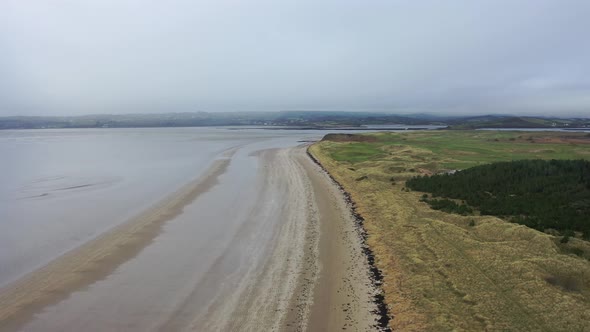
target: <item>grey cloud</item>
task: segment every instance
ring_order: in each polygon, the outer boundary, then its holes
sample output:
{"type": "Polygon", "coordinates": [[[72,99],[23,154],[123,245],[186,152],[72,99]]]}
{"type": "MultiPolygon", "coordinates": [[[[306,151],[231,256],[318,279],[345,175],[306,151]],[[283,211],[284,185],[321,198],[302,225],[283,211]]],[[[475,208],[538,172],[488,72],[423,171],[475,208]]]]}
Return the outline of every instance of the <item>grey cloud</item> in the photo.
{"type": "Polygon", "coordinates": [[[190,111],[280,110],[284,109],[373,110],[397,112],[505,113],[514,112],[551,115],[590,115],[590,59],[590,44],[586,41],[590,27],[590,2],[582,0],[478,1],[311,1],[141,1],[87,0],[26,1],[7,0],[0,2],[0,115],[29,114],[64,114],[190,111]]]}

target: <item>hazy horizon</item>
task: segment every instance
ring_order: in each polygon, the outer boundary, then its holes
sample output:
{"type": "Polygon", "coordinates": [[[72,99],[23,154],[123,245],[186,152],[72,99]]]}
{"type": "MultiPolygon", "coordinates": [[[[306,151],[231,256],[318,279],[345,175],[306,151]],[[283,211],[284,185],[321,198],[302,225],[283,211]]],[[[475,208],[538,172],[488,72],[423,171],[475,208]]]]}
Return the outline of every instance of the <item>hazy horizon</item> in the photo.
{"type": "Polygon", "coordinates": [[[83,3],[66,0],[48,2],[7,0],[0,3],[0,116],[69,116],[99,114],[134,114],[188,112],[275,112],[289,110],[332,111],[367,111],[399,114],[470,115],[498,114],[567,117],[590,117],[590,44],[586,41],[590,27],[590,2],[581,0],[495,1],[427,1],[413,2],[391,1],[182,1],[159,2],[90,0],[83,3]]]}
{"type": "Polygon", "coordinates": [[[388,111],[354,110],[283,110],[276,111],[268,110],[266,111],[215,111],[211,112],[205,111],[190,111],[178,112],[174,111],[166,112],[127,112],[111,113],[107,112],[103,113],[71,114],[62,114],[58,113],[52,114],[26,114],[0,115],[0,118],[27,117],[54,117],[58,118],[77,117],[92,117],[115,116],[138,116],[184,114],[196,114],[203,113],[215,115],[216,114],[234,114],[238,113],[249,114],[268,114],[288,112],[318,112],[341,113],[360,113],[390,115],[405,117],[413,117],[424,116],[446,118],[454,118],[486,116],[511,117],[557,118],[581,118],[586,119],[590,118],[590,113],[586,114],[558,114],[554,115],[548,114],[526,113],[522,114],[516,113],[511,114],[498,112],[483,113],[471,112],[466,113],[438,112],[415,112],[407,113],[388,111]]]}

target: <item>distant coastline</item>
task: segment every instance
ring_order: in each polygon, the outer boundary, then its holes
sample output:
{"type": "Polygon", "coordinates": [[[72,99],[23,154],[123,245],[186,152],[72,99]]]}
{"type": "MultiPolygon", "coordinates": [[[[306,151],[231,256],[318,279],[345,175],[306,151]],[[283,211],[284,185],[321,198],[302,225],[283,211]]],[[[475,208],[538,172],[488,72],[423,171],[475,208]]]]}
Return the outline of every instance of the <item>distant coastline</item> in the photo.
{"type": "Polygon", "coordinates": [[[146,128],[169,127],[206,127],[223,126],[254,127],[260,129],[337,130],[365,130],[369,129],[388,130],[407,130],[442,129],[463,130],[493,128],[512,129],[532,129],[537,128],[579,130],[590,129],[590,118],[567,118],[495,115],[475,116],[445,116],[425,114],[402,115],[389,113],[321,111],[283,111],[279,112],[233,112],[217,113],[199,112],[189,113],[94,115],[72,116],[18,116],[0,117],[0,129],[54,129],[77,128],[146,128]]]}

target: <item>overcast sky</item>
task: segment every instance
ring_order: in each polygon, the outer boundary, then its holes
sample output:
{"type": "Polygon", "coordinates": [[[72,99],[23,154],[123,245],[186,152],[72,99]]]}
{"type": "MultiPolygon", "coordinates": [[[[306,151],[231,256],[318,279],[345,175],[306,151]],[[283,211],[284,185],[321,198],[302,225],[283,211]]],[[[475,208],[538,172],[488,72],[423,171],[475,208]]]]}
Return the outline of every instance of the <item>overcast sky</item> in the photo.
{"type": "Polygon", "coordinates": [[[132,113],[202,111],[365,110],[401,113],[504,113],[590,116],[590,0],[397,1],[299,0],[202,1],[156,0],[0,0],[0,115],[71,115],[95,113],[132,113]]]}

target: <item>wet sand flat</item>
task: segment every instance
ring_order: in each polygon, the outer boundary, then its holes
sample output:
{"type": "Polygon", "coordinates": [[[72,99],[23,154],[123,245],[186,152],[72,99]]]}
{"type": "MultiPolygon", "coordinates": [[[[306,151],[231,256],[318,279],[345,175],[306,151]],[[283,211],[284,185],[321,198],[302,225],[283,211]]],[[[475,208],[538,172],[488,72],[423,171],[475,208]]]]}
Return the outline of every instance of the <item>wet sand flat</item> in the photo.
{"type": "Polygon", "coordinates": [[[237,150],[214,162],[205,174],[138,216],[4,288],[0,293],[0,331],[106,331],[318,331],[341,330],[370,331],[375,321],[371,300],[372,292],[366,262],[361,252],[359,239],[342,196],[324,173],[305,155],[305,147],[294,148],[237,150]]]}
{"type": "Polygon", "coordinates": [[[46,305],[56,303],[67,297],[70,293],[105,277],[114,271],[119,265],[135,256],[157,236],[160,231],[162,224],[181,213],[184,206],[188,204],[215,184],[219,175],[223,173],[229,163],[230,159],[216,161],[203,177],[181,189],[146,212],[84,245],[62,256],[40,269],[33,272],[2,290],[0,294],[0,330],[13,330],[29,320],[46,305]]]}

